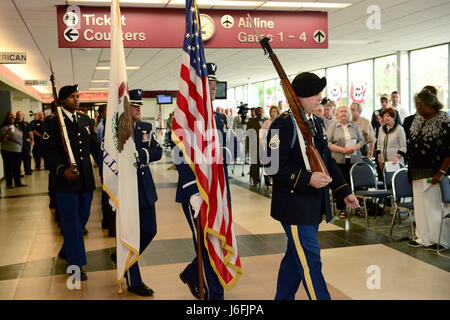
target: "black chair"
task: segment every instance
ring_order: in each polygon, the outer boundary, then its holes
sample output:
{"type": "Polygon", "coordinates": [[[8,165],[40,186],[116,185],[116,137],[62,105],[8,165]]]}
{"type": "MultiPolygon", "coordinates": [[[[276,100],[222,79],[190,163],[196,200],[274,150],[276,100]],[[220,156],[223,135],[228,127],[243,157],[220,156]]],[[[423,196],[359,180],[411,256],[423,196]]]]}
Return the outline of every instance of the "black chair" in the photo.
{"type": "Polygon", "coordinates": [[[395,210],[393,216],[389,234],[391,238],[397,214],[400,220],[400,210],[407,211],[409,216],[410,221],[411,235],[411,240],[415,239],[414,235],[414,231],[412,215],[414,211],[413,199],[413,192],[411,183],[408,180],[408,171],[405,167],[401,169],[396,171],[392,178],[392,188],[393,196],[392,200],[395,210]]]}
{"type": "Polygon", "coordinates": [[[447,213],[446,212],[445,206],[449,204],[450,202],[450,176],[445,176],[440,180],[441,195],[442,215],[441,219],[440,230],[438,241],[438,249],[437,253],[442,256],[448,258],[450,258],[450,256],[441,253],[444,249],[440,247],[443,224],[449,221],[450,219],[450,213],[445,214],[447,213]]]}
{"type": "MultiPolygon", "coordinates": [[[[377,172],[376,169],[377,168],[376,163],[372,161],[372,159],[365,156],[363,157],[362,158],[363,162],[368,164],[373,168],[375,173],[377,172]]],[[[378,181],[377,179],[377,188],[380,189],[384,188],[384,182],[382,181],[378,181]]]]}
{"type": "MultiPolygon", "coordinates": [[[[384,179],[383,186],[385,190],[389,190],[393,189],[392,185],[392,181],[394,174],[399,170],[390,172],[386,171],[386,167],[383,168],[383,173],[384,179]]],[[[399,163],[400,169],[404,168],[404,165],[401,163],[399,163]]]]}
{"type": "MultiPolygon", "coordinates": [[[[386,190],[381,190],[377,189],[377,181],[375,171],[370,165],[364,162],[358,162],[351,166],[350,172],[351,188],[354,195],[358,198],[363,199],[364,205],[364,210],[368,228],[369,226],[368,214],[367,205],[367,199],[386,199],[392,197],[392,191],[386,190]]],[[[376,204],[376,211],[378,211],[378,204],[376,204]]]]}

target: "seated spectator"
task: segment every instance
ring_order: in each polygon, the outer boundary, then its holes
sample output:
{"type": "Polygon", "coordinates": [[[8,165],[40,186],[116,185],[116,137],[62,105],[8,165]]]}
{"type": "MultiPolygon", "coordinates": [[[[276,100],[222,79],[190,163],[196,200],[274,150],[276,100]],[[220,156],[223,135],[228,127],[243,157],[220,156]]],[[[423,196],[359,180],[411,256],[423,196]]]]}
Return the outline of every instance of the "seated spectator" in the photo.
{"type": "Polygon", "coordinates": [[[20,181],[20,174],[21,156],[23,136],[22,132],[18,128],[14,126],[14,115],[12,112],[8,112],[4,120],[0,129],[1,154],[3,159],[4,172],[6,183],[8,189],[13,188],[13,179],[15,187],[22,187],[27,186],[20,181]]]}
{"type": "Polygon", "coordinates": [[[386,108],[382,113],[384,125],[380,128],[378,136],[377,153],[377,160],[382,171],[383,171],[385,164],[389,161],[395,164],[400,163],[404,164],[404,158],[406,155],[406,142],[405,133],[403,127],[397,123],[395,121],[396,114],[394,109],[390,108],[386,108]]]}
{"type": "MultiPolygon", "coordinates": [[[[348,185],[350,185],[350,169],[353,164],[362,161],[360,149],[364,141],[360,130],[357,124],[350,120],[350,113],[348,108],[346,105],[342,105],[336,108],[336,121],[331,124],[327,131],[328,143],[332,156],[336,161],[344,176],[348,185]]],[[[343,219],[347,217],[346,210],[345,211],[346,206],[344,201],[338,199],[336,202],[337,209],[340,210],[339,217],[343,219]]],[[[364,216],[364,214],[361,210],[357,210],[355,215],[364,216]]]]}

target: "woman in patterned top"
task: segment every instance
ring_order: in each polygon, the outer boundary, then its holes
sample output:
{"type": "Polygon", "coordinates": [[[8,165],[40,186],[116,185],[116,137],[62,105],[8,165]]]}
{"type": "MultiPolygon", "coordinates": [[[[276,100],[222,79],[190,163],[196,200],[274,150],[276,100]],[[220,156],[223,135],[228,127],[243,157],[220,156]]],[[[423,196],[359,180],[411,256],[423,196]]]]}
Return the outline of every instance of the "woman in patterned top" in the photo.
{"type": "MultiPolygon", "coordinates": [[[[440,111],[444,106],[438,101],[437,96],[427,89],[423,89],[415,96],[416,114],[410,129],[410,135],[407,140],[407,152],[409,167],[409,177],[413,185],[415,215],[416,219],[416,233],[417,239],[410,242],[408,246],[417,247],[426,246],[429,250],[436,251],[443,248],[437,248],[441,218],[441,202],[439,181],[448,174],[448,170],[450,163],[450,118],[445,112],[440,111]]],[[[447,224],[443,224],[441,243],[447,248],[450,244],[450,231],[447,224]]]]}

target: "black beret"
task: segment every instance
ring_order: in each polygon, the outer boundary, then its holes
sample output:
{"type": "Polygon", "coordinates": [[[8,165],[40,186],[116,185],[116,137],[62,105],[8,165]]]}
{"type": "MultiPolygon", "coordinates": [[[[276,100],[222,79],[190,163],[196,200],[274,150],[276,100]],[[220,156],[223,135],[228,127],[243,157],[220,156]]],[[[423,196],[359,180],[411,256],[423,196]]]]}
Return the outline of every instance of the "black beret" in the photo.
{"type": "Polygon", "coordinates": [[[59,99],[63,100],[70,96],[73,92],[78,92],[78,84],[74,84],[76,85],[70,85],[62,87],[59,91],[58,96],[59,99]]]}
{"type": "Polygon", "coordinates": [[[326,77],[320,78],[315,74],[308,72],[303,72],[296,76],[293,80],[292,85],[297,96],[304,98],[310,97],[316,95],[324,89],[326,85],[326,77]]]}

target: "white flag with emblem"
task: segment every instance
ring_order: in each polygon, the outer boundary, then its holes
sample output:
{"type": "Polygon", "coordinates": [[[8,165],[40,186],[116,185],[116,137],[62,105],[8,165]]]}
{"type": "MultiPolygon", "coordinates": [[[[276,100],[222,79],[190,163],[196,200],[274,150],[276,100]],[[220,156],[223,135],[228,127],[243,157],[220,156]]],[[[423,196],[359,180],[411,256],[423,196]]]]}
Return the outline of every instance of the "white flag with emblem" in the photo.
{"type": "Polygon", "coordinates": [[[131,116],[125,59],[122,36],[120,8],[117,0],[113,0],[111,4],[111,48],[109,86],[108,90],[107,113],[105,124],[105,129],[103,161],[103,188],[110,197],[110,201],[116,210],[117,281],[120,283],[128,269],[136,262],[139,257],[140,232],[137,175],[137,170],[134,164],[136,160],[134,155],[136,151],[134,140],[134,124],[131,116]]]}

